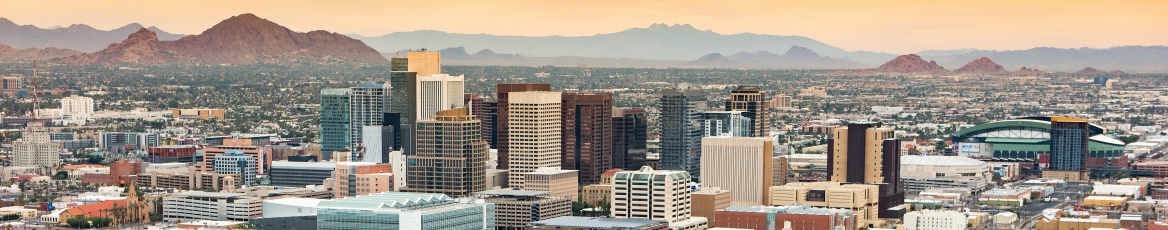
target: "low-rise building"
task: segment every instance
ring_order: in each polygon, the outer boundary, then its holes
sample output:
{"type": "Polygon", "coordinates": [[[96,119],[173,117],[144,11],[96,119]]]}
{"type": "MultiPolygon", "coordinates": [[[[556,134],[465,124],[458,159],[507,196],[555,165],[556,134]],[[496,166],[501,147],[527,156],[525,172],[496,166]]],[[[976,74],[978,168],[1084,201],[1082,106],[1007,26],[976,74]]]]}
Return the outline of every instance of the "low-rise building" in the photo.
{"type": "Polygon", "coordinates": [[[625,171],[622,169],[611,169],[601,174],[600,184],[588,185],[583,187],[581,197],[583,202],[593,206],[599,206],[601,202],[608,202],[612,191],[612,177],[618,172],[625,171]]]}
{"type": "Polygon", "coordinates": [[[869,220],[878,220],[878,194],[879,186],[867,184],[842,184],[838,182],[792,182],[782,186],[775,186],[770,189],[771,205],[807,205],[812,207],[821,208],[844,209],[856,213],[858,222],[865,223],[869,220]]]}
{"type": "Polygon", "coordinates": [[[904,216],[904,225],[906,230],[962,230],[966,229],[968,223],[967,218],[963,213],[952,211],[943,211],[925,210],[923,211],[917,211],[906,213],[904,216]]]}
{"type": "Polygon", "coordinates": [[[907,155],[901,157],[900,164],[901,178],[907,191],[916,192],[932,189],[959,189],[968,190],[973,193],[980,192],[988,186],[992,178],[990,167],[987,163],[971,158],[959,156],[929,156],[907,155]]]}
{"type": "Polygon", "coordinates": [[[332,200],[320,201],[317,207],[317,229],[324,230],[359,229],[400,229],[404,230],[437,229],[464,230],[495,229],[495,204],[488,203],[475,199],[468,199],[456,200],[443,194],[395,192],[385,192],[374,194],[355,196],[332,200]]]}
{"type": "Polygon", "coordinates": [[[691,193],[692,206],[691,207],[691,216],[703,217],[709,220],[709,226],[715,226],[716,215],[717,211],[731,206],[732,195],[732,191],[728,190],[724,190],[718,187],[703,187],[691,193]]]}
{"type": "Polygon", "coordinates": [[[485,200],[485,203],[495,204],[495,222],[497,227],[512,228],[521,228],[537,221],[546,220],[563,216],[568,216],[572,214],[572,209],[571,200],[565,197],[549,196],[550,192],[542,191],[500,189],[496,190],[489,190],[473,193],[476,198],[485,200]]]}
{"type": "Polygon", "coordinates": [[[604,218],[565,216],[546,220],[534,222],[532,227],[528,227],[524,229],[545,230],[640,230],[664,230],[669,229],[669,222],[662,220],[636,219],[632,218],[604,218]]]}
{"type": "Polygon", "coordinates": [[[1145,188],[1137,185],[1118,185],[1109,184],[1105,185],[1095,185],[1090,195],[1116,196],[1124,196],[1133,199],[1139,199],[1145,192],[1145,188]]]}
{"type": "Polygon", "coordinates": [[[1031,190],[1011,189],[994,189],[980,194],[979,200],[979,204],[999,206],[1021,206],[1029,201],[1031,194],[1031,190]]]}
{"type": "Polygon", "coordinates": [[[332,198],[331,194],[327,187],[299,188],[264,186],[256,186],[241,190],[228,189],[223,192],[207,192],[195,191],[162,195],[162,218],[171,221],[213,220],[220,221],[246,221],[263,216],[264,199],[293,198],[303,198],[326,199],[332,198]]]}
{"type": "Polygon", "coordinates": [[[325,179],[332,178],[336,167],[336,163],[330,162],[303,162],[281,161],[274,161],[271,168],[269,176],[271,185],[276,186],[302,187],[308,185],[323,185],[325,179]]]}
{"type": "Polygon", "coordinates": [[[394,191],[394,177],[392,164],[383,164],[368,162],[340,162],[335,164],[334,174],[335,186],[335,197],[343,197],[372,194],[390,191],[394,191]]]}
{"type": "Polygon", "coordinates": [[[566,197],[576,199],[578,196],[578,187],[579,183],[578,176],[578,170],[565,170],[553,167],[541,167],[532,172],[524,174],[524,180],[523,189],[534,191],[546,191],[550,192],[550,196],[566,197]]]}
{"type": "Polygon", "coordinates": [[[790,222],[790,229],[821,229],[844,230],[854,230],[865,226],[858,219],[855,213],[849,210],[840,209],[813,208],[806,205],[790,205],[773,207],[764,206],[744,207],[732,206],[716,212],[717,220],[713,221],[714,227],[723,228],[768,230],[775,229],[784,229],[784,223],[790,222]]]}
{"type": "Polygon", "coordinates": [[[188,166],[186,173],[162,173],[154,172],[138,174],[135,183],[139,186],[156,188],[177,189],[189,190],[192,189],[208,189],[221,190],[226,178],[230,176],[235,181],[231,184],[240,185],[243,183],[240,175],[219,174],[214,172],[204,172],[199,170],[194,166],[188,166]]]}

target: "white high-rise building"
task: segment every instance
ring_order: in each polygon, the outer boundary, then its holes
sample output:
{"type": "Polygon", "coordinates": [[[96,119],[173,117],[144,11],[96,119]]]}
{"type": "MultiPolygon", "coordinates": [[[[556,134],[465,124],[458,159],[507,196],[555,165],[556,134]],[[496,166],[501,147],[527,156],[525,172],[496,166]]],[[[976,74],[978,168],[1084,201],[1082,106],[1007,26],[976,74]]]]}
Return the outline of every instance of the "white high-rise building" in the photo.
{"type": "Polygon", "coordinates": [[[13,158],[14,166],[23,167],[31,167],[54,166],[58,164],[60,160],[58,149],[59,144],[51,142],[48,130],[44,128],[44,123],[37,121],[32,121],[27,123],[27,127],[22,135],[22,139],[13,142],[13,158]]]}
{"type": "Polygon", "coordinates": [[[906,230],[959,230],[966,229],[967,225],[967,217],[962,213],[954,211],[945,211],[923,210],[906,213],[904,216],[904,225],[906,230]]]}
{"type": "Polygon", "coordinates": [[[533,91],[529,92],[511,92],[508,96],[510,101],[508,114],[500,117],[509,123],[508,138],[510,145],[508,172],[509,187],[523,189],[525,174],[536,171],[539,167],[552,167],[559,168],[561,164],[561,92],[533,91]]]}
{"type": "Polygon", "coordinates": [[[707,137],[702,139],[702,151],[703,155],[700,161],[701,173],[700,178],[703,186],[718,187],[732,191],[731,200],[731,206],[749,206],[770,205],[769,198],[769,190],[773,182],[773,150],[771,138],[739,137],[724,137],[707,137]]]}
{"type": "Polygon", "coordinates": [[[417,115],[417,119],[422,120],[431,118],[439,111],[464,107],[464,78],[462,75],[458,76],[452,76],[445,74],[434,74],[427,76],[419,75],[417,83],[417,93],[416,97],[418,101],[417,115]]]}
{"type": "Polygon", "coordinates": [[[349,118],[350,120],[350,146],[354,148],[362,144],[363,127],[368,126],[381,126],[384,119],[384,115],[391,107],[392,100],[391,93],[391,89],[390,84],[383,82],[361,84],[350,88],[349,118]]]}
{"type": "Polygon", "coordinates": [[[93,114],[94,110],[93,105],[94,103],[92,98],[74,95],[60,99],[63,115],[70,116],[74,120],[86,120],[93,114]]]}
{"type": "Polygon", "coordinates": [[[663,170],[654,170],[648,166],[644,166],[636,171],[627,171],[617,172],[612,179],[612,191],[610,195],[611,215],[615,218],[633,218],[657,220],[664,220],[670,222],[669,229],[704,229],[709,221],[704,217],[691,217],[691,190],[690,185],[692,181],[690,174],[685,171],[663,170]]]}

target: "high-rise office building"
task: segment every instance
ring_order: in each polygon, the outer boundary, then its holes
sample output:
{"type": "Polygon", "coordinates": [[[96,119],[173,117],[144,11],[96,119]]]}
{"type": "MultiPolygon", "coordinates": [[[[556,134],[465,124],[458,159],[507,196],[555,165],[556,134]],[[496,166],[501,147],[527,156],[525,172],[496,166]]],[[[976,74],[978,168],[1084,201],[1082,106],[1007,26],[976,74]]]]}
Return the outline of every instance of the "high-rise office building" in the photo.
{"type": "Polygon", "coordinates": [[[638,169],[646,164],[647,144],[647,127],[648,116],[644,109],[638,108],[629,108],[625,109],[613,108],[613,139],[612,168],[627,169],[638,169]]]}
{"type": "Polygon", "coordinates": [[[396,127],[389,125],[372,125],[368,126],[363,126],[361,132],[364,151],[362,162],[385,163],[389,163],[389,159],[390,152],[394,151],[396,127]]]}
{"type": "Polygon", "coordinates": [[[464,93],[464,76],[452,76],[444,74],[434,74],[426,76],[419,75],[417,86],[417,112],[416,119],[421,120],[430,118],[439,111],[464,107],[463,95],[464,93]]]}
{"type": "Polygon", "coordinates": [[[561,131],[561,168],[579,171],[579,184],[585,185],[598,183],[601,174],[612,167],[612,144],[613,140],[612,93],[563,93],[561,101],[561,116],[562,122],[561,131]]]}
{"type": "Polygon", "coordinates": [[[523,189],[525,174],[532,172],[541,167],[561,167],[561,120],[560,116],[561,104],[561,93],[555,92],[537,91],[539,92],[511,92],[508,96],[507,120],[509,120],[508,143],[511,147],[508,156],[508,182],[510,187],[523,189]]]}
{"type": "Polygon", "coordinates": [[[659,107],[660,113],[659,121],[660,133],[660,168],[668,170],[684,170],[695,177],[700,175],[699,163],[701,155],[700,148],[700,139],[702,138],[701,115],[707,107],[705,94],[695,89],[690,88],[688,84],[682,83],[676,88],[670,88],[662,90],[662,95],[659,107]]]}
{"type": "Polygon", "coordinates": [[[13,166],[22,167],[33,167],[56,166],[60,161],[58,144],[51,142],[49,133],[42,122],[38,121],[27,122],[26,128],[22,135],[21,139],[13,142],[13,166]]]}
{"type": "Polygon", "coordinates": [[[773,167],[773,147],[772,140],[768,138],[748,137],[722,137],[707,137],[702,139],[702,148],[703,156],[701,160],[702,175],[700,180],[703,186],[718,187],[732,191],[731,204],[737,206],[748,206],[769,205],[769,189],[772,185],[773,167]]]}
{"type": "Polygon", "coordinates": [[[690,184],[692,179],[690,175],[684,171],[664,170],[654,170],[648,167],[643,167],[636,171],[627,171],[617,172],[613,179],[613,189],[610,199],[612,218],[633,218],[670,221],[669,229],[703,229],[707,223],[707,219],[703,217],[691,217],[691,192],[690,184]]]}
{"type": "Polygon", "coordinates": [[[442,73],[441,70],[441,56],[439,52],[429,52],[424,49],[420,51],[412,51],[407,53],[408,63],[407,71],[417,73],[419,77],[424,77],[442,73]]]}
{"type": "Polygon", "coordinates": [[[508,121],[509,111],[509,96],[511,92],[546,91],[551,91],[550,84],[542,83],[526,83],[522,84],[497,84],[497,111],[498,117],[495,131],[497,135],[496,140],[496,144],[498,159],[497,169],[508,169],[509,167],[509,125],[508,121]]]}
{"type": "Polygon", "coordinates": [[[498,133],[496,131],[497,121],[499,117],[498,108],[498,102],[484,99],[476,94],[468,94],[470,93],[464,95],[464,104],[468,105],[471,109],[472,114],[476,116],[476,118],[482,122],[481,128],[483,138],[490,146],[493,149],[497,148],[498,133]]]}
{"type": "Polygon", "coordinates": [[[828,174],[833,182],[865,184],[879,184],[879,203],[878,210],[880,218],[899,218],[903,213],[903,209],[895,210],[890,209],[904,203],[904,189],[900,179],[900,141],[894,138],[894,129],[890,127],[882,127],[882,123],[855,122],[843,127],[834,128],[831,132],[833,138],[828,140],[828,174]]]}
{"type": "Polygon", "coordinates": [[[350,147],[351,132],[350,125],[350,97],[351,93],[350,89],[323,89],[321,92],[321,103],[319,109],[320,116],[319,120],[321,132],[320,134],[321,144],[322,160],[331,160],[332,152],[343,150],[350,147]]]}
{"type": "Polygon", "coordinates": [[[753,123],[750,118],[743,115],[749,112],[737,111],[708,111],[703,113],[701,118],[702,132],[702,137],[721,136],[748,137],[752,137],[751,131],[753,123]]]}
{"type": "Polygon", "coordinates": [[[388,112],[392,102],[390,85],[383,82],[377,82],[375,83],[366,83],[350,88],[349,118],[350,118],[350,147],[364,146],[362,139],[363,133],[362,129],[366,126],[382,126],[384,113],[388,112]]]}
{"type": "Polygon", "coordinates": [[[769,105],[767,102],[766,93],[757,86],[751,85],[743,85],[736,88],[730,92],[729,99],[726,103],[725,111],[744,111],[743,115],[752,120],[752,125],[750,131],[752,137],[769,137],[769,129],[770,125],[769,118],[769,105]]]}
{"type": "Polygon", "coordinates": [[[107,151],[114,152],[125,152],[137,150],[145,150],[150,147],[159,146],[161,142],[160,137],[158,133],[121,132],[102,132],[98,141],[100,147],[107,151]]]}
{"type": "Polygon", "coordinates": [[[94,111],[92,98],[74,95],[63,98],[60,100],[62,112],[65,115],[74,120],[87,120],[92,115],[94,111]]]}
{"type": "Polygon", "coordinates": [[[442,193],[452,197],[462,197],[469,196],[473,193],[486,190],[486,164],[489,153],[488,145],[481,139],[480,122],[470,113],[468,108],[458,108],[437,112],[433,118],[417,121],[417,154],[407,156],[408,167],[406,180],[408,184],[404,191],[435,193],[442,193]]]}
{"type": "MultiPolygon", "coordinates": [[[[399,71],[395,70],[390,72],[390,78],[391,84],[394,88],[392,91],[392,98],[391,112],[398,114],[398,127],[400,137],[398,142],[404,154],[409,155],[413,153],[412,147],[414,143],[413,134],[413,125],[417,118],[417,83],[418,76],[416,72],[399,71]]],[[[401,58],[393,58],[396,70],[398,62],[406,62],[401,58]]]]}
{"type": "Polygon", "coordinates": [[[256,185],[256,176],[258,165],[256,159],[240,151],[234,150],[230,150],[218,156],[214,159],[213,168],[214,173],[225,174],[240,175],[244,185],[252,186],[256,185]]]}
{"type": "Polygon", "coordinates": [[[1050,140],[1050,163],[1047,170],[1043,170],[1043,177],[1062,179],[1073,182],[1085,182],[1087,179],[1085,173],[1087,169],[1085,166],[1085,162],[1088,156],[1088,146],[1090,133],[1088,120],[1084,119],[1064,117],[1051,117],[1050,140]]]}

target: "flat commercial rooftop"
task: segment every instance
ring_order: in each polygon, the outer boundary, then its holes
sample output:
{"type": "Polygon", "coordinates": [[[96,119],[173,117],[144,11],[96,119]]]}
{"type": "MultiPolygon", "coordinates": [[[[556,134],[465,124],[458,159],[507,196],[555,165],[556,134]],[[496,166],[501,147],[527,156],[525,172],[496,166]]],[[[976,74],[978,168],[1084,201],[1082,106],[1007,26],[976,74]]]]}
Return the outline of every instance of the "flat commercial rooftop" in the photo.
{"type": "Polygon", "coordinates": [[[602,228],[632,228],[650,225],[665,223],[665,221],[633,218],[606,218],[584,217],[564,216],[546,220],[534,222],[533,224],[538,225],[568,226],[573,227],[602,228]]]}

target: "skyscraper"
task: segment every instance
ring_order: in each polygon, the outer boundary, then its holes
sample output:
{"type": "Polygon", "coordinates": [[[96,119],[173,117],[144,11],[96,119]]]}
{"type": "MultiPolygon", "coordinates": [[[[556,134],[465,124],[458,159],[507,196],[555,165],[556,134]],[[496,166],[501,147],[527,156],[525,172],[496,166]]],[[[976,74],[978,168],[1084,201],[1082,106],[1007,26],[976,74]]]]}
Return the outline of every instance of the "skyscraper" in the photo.
{"type": "Polygon", "coordinates": [[[416,119],[421,120],[429,118],[439,111],[464,107],[463,95],[464,93],[464,76],[452,76],[444,74],[432,74],[434,75],[422,76],[420,74],[417,82],[417,112],[416,119]]]}
{"type": "Polygon", "coordinates": [[[770,205],[769,198],[769,190],[772,185],[773,167],[773,145],[771,139],[758,137],[735,137],[721,136],[703,138],[701,166],[703,173],[701,177],[702,186],[709,187],[718,187],[732,191],[731,198],[731,205],[738,206],[747,206],[770,205]]]}
{"type": "Polygon", "coordinates": [[[407,56],[408,58],[408,72],[416,72],[420,77],[424,77],[442,73],[441,70],[441,56],[439,52],[429,52],[424,49],[416,52],[414,51],[408,52],[407,56]]]}
{"type": "Polygon", "coordinates": [[[638,169],[645,165],[647,150],[647,114],[644,109],[638,108],[629,108],[625,109],[613,108],[613,141],[612,154],[613,164],[612,168],[627,169],[638,169]]]}
{"type": "Polygon", "coordinates": [[[1071,182],[1085,182],[1087,178],[1085,174],[1087,170],[1085,166],[1085,162],[1088,157],[1088,146],[1090,134],[1088,120],[1084,119],[1064,117],[1051,117],[1050,142],[1050,163],[1048,169],[1043,171],[1043,177],[1051,176],[1048,178],[1064,179],[1071,182]]]}
{"type": "Polygon", "coordinates": [[[452,197],[462,197],[469,196],[473,193],[486,190],[486,164],[489,152],[486,142],[481,139],[480,122],[470,113],[468,108],[459,108],[436,112],[434,118],[419,120],[417,124],[417,153],[408,157],[407,186],[404,191],[435,193],[442,193],[452,197]]]}
{"type": "Polygon", "coordinates": [[[389,163],[390,158],[389,155],[394,149],[396,128],[391,125],[370,125],[368,126],[363,126],[361,131],[362,139],[362,146],[365,147],[362,162],[384,163],[389,163]]]}
{"type": "Polygon", "coordinates": [[[750,85],[742,85],[731,91],[730,95],[725,107],[725,111],[744,111],[743,116],[751,119],[752,123],[750,131],[752,137],[769,137],[769,112],[767,100],[765,92],[761,90],[758,86],[750,85]]]}
{"type": "Polygon", "coordinates": [[[904,203],[904,188],[900,181],[900,141],[894,138],[894,129],[889,127],[881,127],[882,123],[855,122],[843,127],[834,128],[831,132],[833,138],[828,140],[828,174],[832,182],[868,184],[879,184],[879,207],[878,211],[881,218],[898,218],[903,214],[903,210],[889,210],[904,203]]]}
{"type": "Polygon", "coordinates": [[[42,122],[36,120],[27,123],[21,139],[13,142],[13,166],[22,167],[35,167],[54,166],[58,164],[60,160],[58,149],[59,144],[51,142],[49,132],[44,126],[42,122]]]}
{"type": "MultiPolygon", "coordinates": [[[[392,99],[391,112],[398,114],[399,122],[400,145],[404,154],[409,155],[413,153],[412,147],[414,143],[413,134],[413,125],[417,118],[417,86],[416,84],[418,76],[416,72],[400,71],[394,71],[390,72],[390,81],[395,90],[392,90],[392,99]]],[[[402,62],[407,62],[402,58],[394,58],[393,60],[396,70],[402,62]]]]}
{"type": "Polygon", "coordinates": [[[688,84],[682,83],[676,88],[663,89],[659,109],[661,114],[659,124],[661,141],[660,146],[660,168],[668,170],[686,170],[691,176],[700,177],[699,163],[701,158],[700,145],[700,140],[702,136],[701,115],[707,107],[705,94],[695,89],[691,89],[688,84]]]}
{"type": "Polygon", "coordinates": [[[498,102],[487,100],[475,94],[468,94],[464,94],[464,103],[470,107],[472,114],[476,116],[476,119],[480,120],[482,123],[481,127],[483,139],[489,144],[492,149],[497,148],[497,136],[496,128],[498,117],[498,102]]]}
{"type": "Polygon", "coordinates": [[[579,184],[587,185],[598,183],[602,173],[612,168],[612,141],[613,137],[612,110],[612,93],[565,93],[562,95],[561,112],[562,125],[561,130],[561,149],[562,157],[561,168],[579,171],[579,184]]]}
{"type": "Polygon", "coordinates": [[[389,84],[382,82],[360,84],[350,88],[349,118],[350,118],[350,147],[363,146],[362,139],[362,130],[364,126],[382,126],[384,113],[388,112],[392,104],[391,89],[389,84]]]}
{"type": "Polygon", "coordinates": [[[753,124],[750,118],[743,115],[748,112],[738,111],[708,111],[703,113],[701,118],[702,132],[702,137],[721,136],[748,137],[752,137],[751,128],[753,124]]]}
{"type": "Polygon", "coordinates": [[[497,137],[496,138],[496,146],[498,154],[498,160],[497,169],[509,169],[509,149],[509,111],[509,93],[514,92],[543,91],[551,91],[550,84],[542,83],[525,83],[523,84],[497,84],[498,118],[496,128],[497,137]]]}
{"type": "Polygon", "coordinates": [[[508,157],[508,182],[510,187],[523,189],[525,174],[532,172],[541,167],[552,167],[559,168],[561,164],[561,120],[560,116],[561,104],[561,93],[557,92],[535,91],[537,92],[510,92],[508,98],[509,107],[507,115],[509,121],[508,142],[511,148],[508,157]]]}
{"type": "Polygon", "coordinates": [[[333,152],[349,148],[351,143],[350,112],[350,97],[351,93],[350,89],[323,89],[321,93],[321,103],[319,108],[321,132],[320,134],[321,144],[322,160],[330,160],[333,152]]]}

